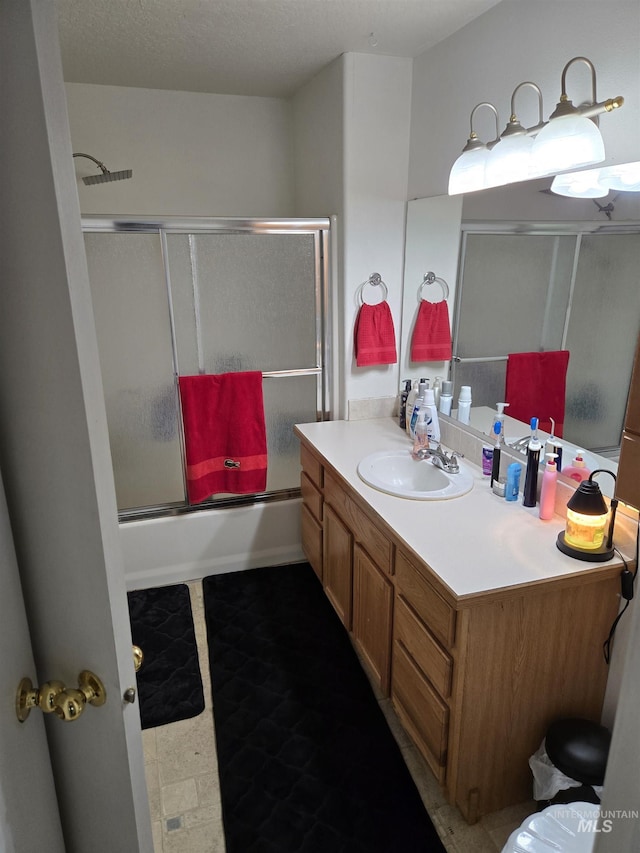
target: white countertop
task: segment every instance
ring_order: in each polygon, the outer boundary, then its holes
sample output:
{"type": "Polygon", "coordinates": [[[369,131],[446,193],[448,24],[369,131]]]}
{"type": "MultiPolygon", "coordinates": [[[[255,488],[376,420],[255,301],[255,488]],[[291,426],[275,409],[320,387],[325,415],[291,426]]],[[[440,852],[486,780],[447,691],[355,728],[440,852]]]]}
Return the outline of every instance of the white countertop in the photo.
{"type": "Polygon", "coordinates": [[[376,490],[362,481],[357,472],[358,462],[369,453],[394,448],[411,448],[411,442],[392,418],[366,420],[334,421],[297,425],[296,429],[396,533],[397,537],[429,565],[456,597],[461,598],[489,591],[590,572],[621,564],[618,558],[605,563],[589,563],[572,558],[560,552],[556,546],[557,534],[564,529],[564,520],[558,516],[548,522],[538,519],[538,508],[524,508],[521,502],[508,502],[494,494],[479,467],[463,460],[475,476],[473,489],[465,495],[449,500],[424,501],[400,498],[376,490]]]}

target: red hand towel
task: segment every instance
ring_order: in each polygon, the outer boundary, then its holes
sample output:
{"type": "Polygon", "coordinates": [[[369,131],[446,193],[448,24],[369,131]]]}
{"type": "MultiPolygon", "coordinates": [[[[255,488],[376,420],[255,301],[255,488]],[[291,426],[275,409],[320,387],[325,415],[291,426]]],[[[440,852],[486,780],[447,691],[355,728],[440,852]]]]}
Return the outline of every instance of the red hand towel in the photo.
{"type": "Polygon", "coordinates": [[[518,353],[510,354],[507,361],[505,393],[505,401],[509,403],[508,415],[529,424],[532,417],[538,417],[540,430],[551,432],[551,417],[555,422],[555,436],[562,437],[565,412],[566,375],[570,352],[564,351],[518,353]]]}
{"type": "Polygon", "coordinates": [[[190,503],[198,503],[217,493],[245,494],[263,492],[266,488],[267,464],[266,430],[264,416],[261,372],[253,371],[221,374],[178,377],[184,428],[187,471],[187,489],[190,503]]]}
{"type": "Polygon", "coordinates": [[[447,302],[443,300],[434,304],[423,299],[420,303],[412,337],[410,360],[414,362],[445,361],[452,358],[452,348],[449,316],[447,302]]]}
{"type": "Polygon", "coordinates": [[[386,300],[374,305],[364,303],[360,308],[356,319],[354,331],[354,347],[357,366],[364,366],[382,364],[393,364],[397,362],[396,341],[393,320],[389,306],[386,300]]]}

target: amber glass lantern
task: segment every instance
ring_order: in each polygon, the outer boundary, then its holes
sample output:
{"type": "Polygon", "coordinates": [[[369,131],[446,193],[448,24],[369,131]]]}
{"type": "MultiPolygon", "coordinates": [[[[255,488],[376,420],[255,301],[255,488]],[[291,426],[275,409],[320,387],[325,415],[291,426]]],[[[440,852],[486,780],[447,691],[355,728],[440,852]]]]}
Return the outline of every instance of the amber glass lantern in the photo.
{"type": "Polygon", "coordinates": [[[613,542],[613,532],[617,500],[611,500],[611,512],[602,495],[599,485],[591,478],[598,473],[608,473],[615,478],[614,473],[604,469],[598,469],[591,474],[588,480],[582,481],[567,504],[566,530],[560,533],[557,540],[557,547],[564,553],[577,559],[596,562],[605,562],[614,556],[613,542]]]}

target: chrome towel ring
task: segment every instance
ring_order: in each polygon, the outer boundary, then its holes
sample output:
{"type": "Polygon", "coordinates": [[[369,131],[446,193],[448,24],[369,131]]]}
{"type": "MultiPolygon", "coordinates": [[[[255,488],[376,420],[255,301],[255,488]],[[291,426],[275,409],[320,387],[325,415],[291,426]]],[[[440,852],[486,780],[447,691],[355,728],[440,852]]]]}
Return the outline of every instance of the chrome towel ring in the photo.
{"type": "Polygon", "coordinates": [[[422,282],[418,290],[418,301],[431,301],[424,297],[423,292],[424,285],[429,286],[435,283],[439,284],[443,293],[443,300],[446,301],[449,297],[449,288],[447,282],[442,278],[436,276],[434,272],[430,271],[425,274],[422,282]]]}
{"type": "Polygon", "coordinates": [[[368,279],[359,285],[357,292],[357,298],[359,305],[368,304],[372,303],[365,303],[363,292],[364,288],[369,285],[373,287],[381,287],[383,291],[383,296],[381,301],[386,301],[388,294],[388,289],[385,283],[382,279],[379,273],[375,272],[370,275],[368,279]]]}

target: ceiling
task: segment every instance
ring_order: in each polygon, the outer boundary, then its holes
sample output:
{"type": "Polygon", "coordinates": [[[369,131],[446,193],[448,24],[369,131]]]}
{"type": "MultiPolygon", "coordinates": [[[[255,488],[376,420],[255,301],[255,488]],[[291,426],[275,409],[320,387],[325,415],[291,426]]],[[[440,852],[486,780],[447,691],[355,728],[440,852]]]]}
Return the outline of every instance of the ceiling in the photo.
{"type": "Polygon", "coordinates": [[[414,58],[497,4],[500,0],[56,0],[65,81],[74,82],[253,96],[289,97],[339,55],[348,51],[414,58]]]}

